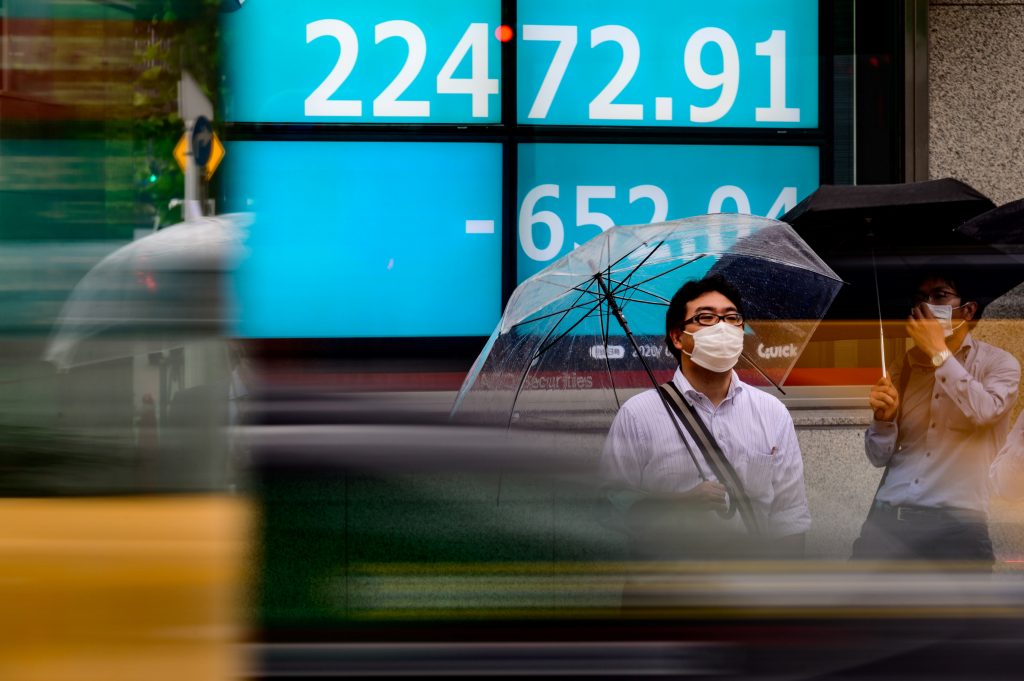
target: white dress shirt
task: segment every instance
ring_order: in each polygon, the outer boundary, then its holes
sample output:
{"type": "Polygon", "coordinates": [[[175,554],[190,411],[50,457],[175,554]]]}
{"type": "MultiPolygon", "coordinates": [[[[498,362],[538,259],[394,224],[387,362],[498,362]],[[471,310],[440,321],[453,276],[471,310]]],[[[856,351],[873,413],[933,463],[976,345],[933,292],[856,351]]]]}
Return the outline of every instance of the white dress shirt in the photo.
{"type": "MultiPolygon", "coordinates": [[[[767,536],[778,537],[803,533],[811,526],[804,485],[802,460],[792,419],[784,405],[775,397],[743,383],[733,371],[727,396],[716,408],[705,395],[695,390],[678,368],[672,379],[712,433],[743,484],[762,529],[767,536]]],[[[697,486],[701,480],[657,391],[652,389],[631,397],[619,410],[606,440],[602,457],[602,474],[611,484],[613,502],[621,507],[652,493],[685,492],[697,486]]],[[[682,429],[708,480],[716,479],[687,431],[682,429]]],[[[742,522],[738,514],[727,522],[738,524],[742,531],[742,522]]]]}
{"type": "Polygon", "coordinates": [[[997,456],[990,469],[990,481],[995,492],[1006,499],[1017,500],[1024,498],[1024,413],[1022,413],[1011,430],[1002,449],[997,456]]]}
{"type": "Polygon", "coordinates": [[[1016,399],[1020,374],[1019,364],[1011,354],[986,343],[975,340],[968,334],[960,348],[936,370],[921,354],[910,352],[893,370],[891,380],[899,389],[901,372],[907,371],[908,360],[912,371],[904,394],[900,395],[901,409],[898,423],[873,420],[865,434],[865,449],[869,461],[877,467],[890,466],[876,499],[896,505],[909,505],[939,508],[956,508],[987,512],[989,493],[989,468],[1008,433],[1010,411],[1016,399]]]}

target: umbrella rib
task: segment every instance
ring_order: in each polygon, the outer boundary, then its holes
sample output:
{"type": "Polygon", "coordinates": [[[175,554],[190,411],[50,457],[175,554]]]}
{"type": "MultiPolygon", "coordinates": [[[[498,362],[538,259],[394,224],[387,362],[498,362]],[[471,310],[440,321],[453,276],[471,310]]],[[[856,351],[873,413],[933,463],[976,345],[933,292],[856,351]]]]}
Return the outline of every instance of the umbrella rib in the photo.
{"type": "Polygon", "coordinates": [[[768,375],[757,363],[753,361],[747,353],[741,353],[741,357],[764,378],[770,382],[782,395],[786,395],[785,391],[781,388],[779,384],[768,375]]]}
{"type": "Polygon", "coordinates": [[[616,296],[614,292],[612,295],[622,302],[623,307],[629,303],[633,303],[651,305],[662,307],[669,307],[670,301],[654,293],[628,284],[626,288],[630,289],[631,295],[616,296]],[[657,300],[646,300],[636,297],[637,293],[647,295],[657,300]]]}
{"type": "MultiPolygon", "coordinates": [[[[615,289],[611,291],[614,294],[618,289],[625,285],[629,280],[657,251],[666,241],[662,240],[648,252],[640,262],[632,268],[632,269],[615,289]]],[[[624,260],[625,256],[614,263],[617,264],[616,265],[624,260]]],[[[610,276],[612,265],[609,265],[608,270],[608,275],[610,276]]]]}
{"type": "Polygon", "coordinates": [[[618,300],[628,303],[633,303],[651,305],[662,307],[667,307],[671,304],[669,302],[651,301],[626,297],[622,297],[618,300]]]}
{"type": "Polygon", "coordinates": [[[603,305],[603,300],[599,300],[590,310],[558,336],[546,343],[547,344],[540,348],[531,360],[531,362],[539,358],[551,348],[555,344],[567,335],[589,317],[592,313],[603,305]]]}
{"type": "Polygon", "coordinates": [[[613,289],[613,293],[617,293],[620,289],[625,288],[634,291],[642,293],[658,300],[662,301],[666,304],[670,304],[670,300],[648,290],[640,288],[640,284],[629,284],[624,281],[620,282],[613,279],[608,279],[617,286],[613,289]]]}
{"type": "Polygon", "coordinates": [[[601,329],[604,351],[604,360],[614,398],[616,402],[616,409],[621,408],[621,401],[619,398],[613,374],[608,355],[610,322],[611,312],[610,307],[603,307],[601,313],[601,329]]]}
{"type": "MultiPolygon", "coordinates": [[[[605,295],[609,296],[613,296],[620,290],[625,287],[635,290],[634,285],[628,284],[629,280],[665,243],[664,239],[657,243],[631,271],[625,276],[621,282],[617,282],[611,278],[611,274],[613,265],[609,264],[604,278],[616,285],[610,290],[606,285],[603,285],[605,295]]],[[[660,297],[645,291],[643,292],[654,297],[660,297]]],[[[626,256],[616,261],[616,265],[621,262],[626,256]]],[[[636,251],[638,249],[634,249],[631,253],[636,251]]]]}
{"type": "MultiPolygon", "coordinates": [[[[707,253],[701,254],[687,261],[673,267],[665,271],[648,278],[636,284],[627,284],[630,277],[634,274],[636,270],[630,273],[623,281],[620,287],[625,285],[634,286],[640,286],[654,280],[687,266],[703,258],[708,257],[707,253]]],[[[615,293],[617,289],[612,292],[615,293]]]]}
{"type": "MultiPolygon", "coordinates": [[[[529,373],[532,363],[540,356],[538,352],[527,364],[521,375],[518,387],[513,398],[509,411],[509,418],[506,426],[506,430],[510,430],[512,421],[519,395],[521,394],[526,378],[529,373]]],[[[548,330],[542,343],[548,339],[561,322],[563,320],[559,320],[548,330]]],[[[573,303],[574,307],[585,294],[589,292],[589,288],[594,284],[591,282],[586,289],[584,289],[573,303]]],[[[563,318],[569,314],[568,310],[563,313],[563,318]]]]}
{"type": "MultiPolygon", "coordinates": [[[[616,266],[648,243],[645,240],[634,248],[626,253],[613,263],[608,264],[608,272],[610,272],[612,268],[616,266]]],[[[654,250],[656,250],[665,242],[663,241],[656,246],[654,250]]],[[[650,257],[650,253],[644,260],[650,257]]]]}
{"type": "MultiPolygon", "coordinates": [[[[574,304],[567,308],[539,316],[530,318],[514,324],[509,327],[511,329],[527,324],[543,320],[561,314],[566,314],[574,310],[581,309],[586,307],[591,304],[592,301],[587,301],[586,303],[574,304]]],[[[589,291],[584,290],[583,293],[594,293],[589,291]]]]}
{"type": "MultiPolygon", "coordinates": [[[[609,384],[611,385],[617,409],[621,407],[621,402],[618,395],[614,377],[608,356],[608,341],[612,311],[610,305],[606,308],[602,308],[602,335],[604,347],[604,359],[609,379],[609,384]]],[[[609,261],[605,275],[609,280],[611,276],[612,265],[609,261]]],[[[601,284],[599,280],[595,279],[598,283],[601,284]]],[[[616,264],[622,260],[620,259],[616,264]]]]}
{"type": "MultiPolygon", "coordinates": [[[[626,280],[620,281],[609,279],[615,286],[611,293],[625,303],[633,303],[655,305],[667,307],[671,304],[669,300],[651,291],[641,288],[639,284],[628,284],[626,280]],[[655,300],[643,300],[635,297],[636,292],[649,296],[655,300]],[[617,295],[619,291],[625,287],[635,295],[617,295]]],[[[683,267],[694,260],[692,260],[679,266],[683,267]]],[[[678,268],[673,268],[673,271],[678,268]]]]}

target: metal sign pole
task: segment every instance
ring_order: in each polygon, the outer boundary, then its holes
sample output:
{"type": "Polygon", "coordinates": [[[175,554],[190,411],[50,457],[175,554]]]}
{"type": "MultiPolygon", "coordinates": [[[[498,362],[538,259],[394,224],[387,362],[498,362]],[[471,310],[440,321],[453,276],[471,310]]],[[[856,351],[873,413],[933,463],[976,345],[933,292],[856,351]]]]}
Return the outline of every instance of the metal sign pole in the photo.
{"type": "Polygon", "coordinates": [[[179,100],[179,114],[185,124],[185,136],[188,141],[188,147],[184,172],[185,176],[184,199],[182,210],[183,221],[203,216],[201,192],[202,171],[196,162],[193,134],[197,121],[205,119],[208,126],[213,117],[213,104],[204,94],[196,81],[187,71],[183,71],[178,90],[179,100]]]}

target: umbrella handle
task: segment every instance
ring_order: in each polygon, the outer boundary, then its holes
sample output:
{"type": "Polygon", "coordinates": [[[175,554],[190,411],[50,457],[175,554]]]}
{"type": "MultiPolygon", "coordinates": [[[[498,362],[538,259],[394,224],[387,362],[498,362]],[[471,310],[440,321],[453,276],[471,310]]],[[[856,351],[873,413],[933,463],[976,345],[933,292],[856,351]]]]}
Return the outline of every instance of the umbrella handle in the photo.
{"type": "Polygon", "coordinates": [[[731,519],[736,513],[737,508],[735,504],[731,503],[731,499],[729,499],[729,503],[727,509],[723,511],[716,509],[716,514],[720,517],[724,519],[731,519]]]}

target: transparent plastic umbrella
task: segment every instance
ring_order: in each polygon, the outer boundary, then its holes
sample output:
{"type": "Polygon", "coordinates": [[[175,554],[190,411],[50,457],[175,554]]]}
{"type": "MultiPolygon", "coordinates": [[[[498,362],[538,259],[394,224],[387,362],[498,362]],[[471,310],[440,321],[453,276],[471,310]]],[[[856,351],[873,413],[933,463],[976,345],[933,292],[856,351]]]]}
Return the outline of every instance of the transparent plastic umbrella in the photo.
{"type": "Polygon", "coordinates": [[[513,294],[498,325],[466,377],[451,413],[454,419],[511,427],[601,430],[607,428],[620,404],[633,393],[670,378],[678,363],[666,347],[664,317],[671,297],[683,283],[719,272],[740,291],[746,318],[744,356],[738,369],[745,380],[765,385],[782,384],[843,283],[787,224],[769,219],[737,214],[716,214],[642,226],[612,227],[522,283],[513,294]]]}
{"type": "Polygon", "coordinates": [[[196,219],[170,226],[128,244],[107,256],[88,272],[75,287],[64,306],[44,357],[60,370],[174,347],[192,338],[222,336],[228,323],[229,307],[224,298],[225,276],[242,254],[244,231],[252,219],[246,213],[196,219]]]}

